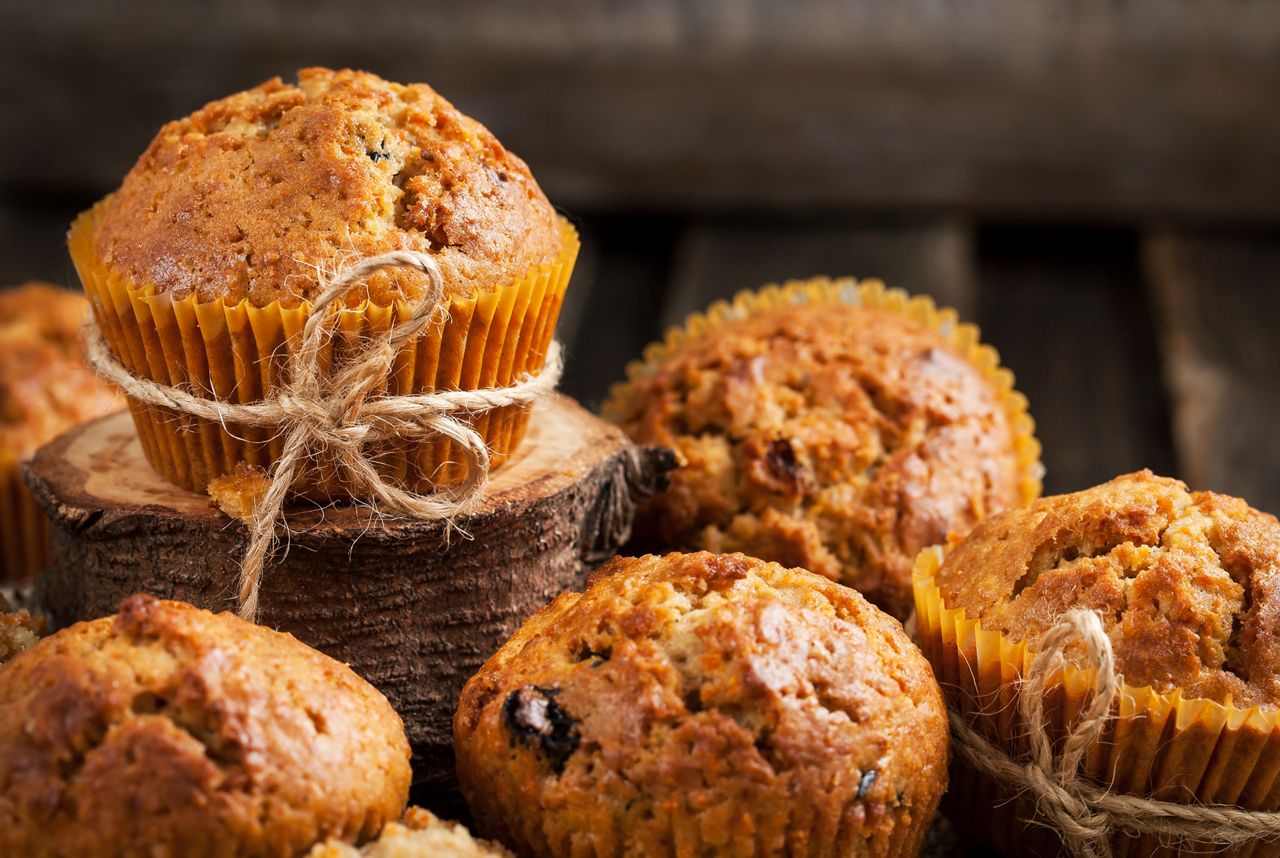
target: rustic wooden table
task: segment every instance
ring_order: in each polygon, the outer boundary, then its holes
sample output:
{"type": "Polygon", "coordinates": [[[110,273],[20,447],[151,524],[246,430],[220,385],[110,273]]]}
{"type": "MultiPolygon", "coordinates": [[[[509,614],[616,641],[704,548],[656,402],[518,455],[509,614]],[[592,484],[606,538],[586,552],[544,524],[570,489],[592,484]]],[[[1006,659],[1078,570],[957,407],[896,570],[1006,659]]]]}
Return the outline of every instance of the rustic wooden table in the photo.
{"type": "MultiPolygon", "coordinates": [[[[644,345],[693,310],[770,280],[823,274],[871,277],[936,298],[979,324],[1029,397],[1044,450],[1047,493],[1076,490],[1143,466],[1246,499],[1280,514],[1280,212],[1280,8],[1241,0],[1210,4],[940,4],[927,0],[860,3],[646,0],[624,3],[401,2],[318,0],[303,7],[280,0],[231,0],[194,11],[180,4],[143,0],[124,11],[92,0],[65,0],[54,15],[41,6],[13,9],[0,28],[0,81],[6,82],[0,139],[0,285],[35,277],[74,283],[62,238],[73,215],[114,186],[162,122],[211,99],[308,64],[365,67],[396,80],[428,80],[528,160],[549,195],[581,228],[585,244],[559,328],[569,357],[563,390],[592,407],[644,345]]],[[[954,841],[940,828],[931,855],[954,854],[954,841]]]]}

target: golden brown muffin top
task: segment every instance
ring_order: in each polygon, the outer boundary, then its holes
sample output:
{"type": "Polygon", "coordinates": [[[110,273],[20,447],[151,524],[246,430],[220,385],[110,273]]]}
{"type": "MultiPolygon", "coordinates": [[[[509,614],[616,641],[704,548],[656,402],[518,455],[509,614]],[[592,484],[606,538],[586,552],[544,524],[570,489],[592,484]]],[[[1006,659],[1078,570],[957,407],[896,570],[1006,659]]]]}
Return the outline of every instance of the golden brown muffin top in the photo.
{"type": "Polygon", "coordinates": [[[893,312],[845,305],[809,304],[755,313],[691,339],[659,362],[652,374],[634,381],[626,395],[610,404],[611,415],[637,442],[674,447],[682,464],[671,476],[671,488],[643,505],[636,527],[641,539],[659,546],[736,550],[810,570],[856,588],[878,605],[903,619],[911,610],[910,567],[917,551],[1018,500],[1019,471],[1009,421],[997,392],[983,375],[941,335],[893,312]]]}
{"type": "MultiPolygon", "coordinates": [[[[190,116],[165,124],[106,205],[93,242],[99,259],[134,280],[181,298],[194,294],[202,301],[247,299],[262,307],[278,299],[288,307],[318,294],[318,270],[331,274],[358,258],[399,249],[430,252],[441,266],[450,294],[468,294],[506,283],[555,258],[562,240],[556,215],[523,161],[507,150],[484,126],[464,115],[426,84],[400,85],[365,72],[312,68],[300,70],[296,86],[275,78],[257,87],[208,104],[190,116]]],[[[398,296],[417,297],[425,282],[422,273],[403,269],[374,275],[366,280],[373,301],[386,305],[398,296]]]]}
{"type": "Polygon", "coordinates": [[[401,821],[389,823],[375,841],[360,848],[337,841],[329,841],[312,849],[306,858],[510,858],[511,853],[500,846],[473,838],[465,828],[458,823],[441,820],[425,809],[415,807],[409,809],[401,821]]]}
{"type": "Polygon", "coordinates": [[[230,614],[214,614],[179,603],[138,595],[124,600],[117,615],[75,625],[44,639],[0,668],[0,855],[299,855],[327,836],[353,840],[370,837],[403,812],[410,780],[409,749],[400,720],[383,696],[345,666],[283,634],[245,622],[230,614]]]}
{"type": "Polygon", "coordinates": [[[701,554],[615,558],[602,568],[584,594],[565,593],[528,621],[464,688],[455,724],[459,777],[480,829],[525,854],[570,854],[569,842],[590,836],[599,855],[620,854],[623,841],[633,854],[668,854],[673,827],[691,814],[701,819],[701,841],[725,849],[735,837],[759,838],[767,855],[781,848],[795,820],[808,815],[837,822],[854,841],[869,837],[891,816],[931,813],[945,785],[947,727],[940,693],[928,664],[897,623],[853,591],[805,571],[737,555],[701,554]]]}
{"type": "MultiPolygon", "coordinates": [[[[1113,646],[1118,668],[1130,686],[1151,686],[1165,693],[1180,688],[1186,696],[1273,706],[1280,702],[1280,524],[1274,516],[1252,509],[1243,500],[1210,492],[1189,492],[1183,483],[1141,470],[1081,492],[1041,499],[1028,507],[1006,511],[983,522],[950,551],[937,577],[944,602],[1019,640],[1035,640],[1071,608],[1082,607],[1098,612],[1113,646]]],[[[1075,645],[1074,658],[1084,655],[1075,645]]]]}
{"type": "Polygon", "coordinates": [[[85,365],[79,337],[80,329],[89,315],[89,304],[84,297],[46,283],[32,282],[0,292],[0,449],[22,460],[45,443],[75,425],[122,407],[114,390],[85,365]]]}

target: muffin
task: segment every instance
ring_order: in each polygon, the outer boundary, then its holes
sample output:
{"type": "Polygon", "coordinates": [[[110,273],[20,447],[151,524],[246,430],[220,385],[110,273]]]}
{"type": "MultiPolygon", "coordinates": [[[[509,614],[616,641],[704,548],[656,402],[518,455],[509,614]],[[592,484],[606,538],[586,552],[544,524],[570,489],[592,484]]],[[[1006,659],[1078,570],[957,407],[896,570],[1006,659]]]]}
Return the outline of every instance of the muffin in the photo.
{"type": "Polygon", "coordinates": [[[816,280],[742,294],[690,319],[628,369],[629,381],[615,389],[603,410],[637,442],[674,447],[680,462],[669,489],[641,506],[635,527],[639,546],[743,552],[812,571],[855,588],[883,609],[904,620],[911,610],[910,565],[920,549],[966,530],[989,513],[1036,497],[1040,489],[1038,452],[1024,398],[1012,390],[1013,379],[971,326],[958,324],[953,313],[879,284],[816,280]]]}
{"type": "Polygon", "coordinates": [[[812,855],[903,856],[918,853],[946,783],[947,739],[943,701],[928,666],[897,623],[855,592],[808,572],[733,554],[700,553],[615,559],[602,568],[584,594],[566,592],[526,623],[465,686],[454,723],[458,776],[479,830],[525,856],[812,855]]]}
{"type": "Polygon", "coordinates": [[[130,855],[234,856],[294,856],[328,837],[354,841],[370,838],[404,810],[410,780],[409,749],[400,720],[383,696],[343,665],[280,633],[187,605],[139,595],[124,600],[117,615],[71,626],[45,639],[0,668],[0,854],[32,856],[130,855]]]}
{"type": "MultiPolygon", "coordinates": [[[[130,372],[168,384],[187,384],[217,400],[257,402],[281,385],[282,359],[330,276],[361,258],[396,250],[429,252],[443,275],[446,313],[398,354],[384,388],[395,395],[504,386],[542,367],[579,243],[572,227],[557,215],[524,164],[485,129],[424,84],[399,85],[364,72],[313,68],[300,71],[296,85],[277,80],[217,101],[163,127],[116,192],[76,220],[69,238],[70,251],[110,347],[130,372]]],[[[207,422],[134,404],[132,408],[147,457],[160,473],[180,486],[202,493],[211,479],[232,473],[239,462],[267,468],[281,452],[279,433],[207,422]]],[[[429,281],[418,269],[400,268],[374,273],[348,295],[327,360],[409,314],[409,303],[422,297],[429,281]]],[[[465,472],[449,441],[373,444],[368,452],[388,479],[418,490],[454,482],[465,472]]],[[[498,465],[518,445],[527,424],[528,408],[509,406],[474,418],[498,465]]],[[[331,474],[309,489],[314,493],[338,495],[344,484],[331,474]]]]}
{"type": "Polygon", "coordinates": [[[0,664],[6,662],[35,644],[44,631],[45,625],[42,619],[24,610],[13,611],[4,596],[0,593],[0,664]]]}
{"type": "Polygon", "coordinates": [[[45,283],[33,282],[0,292],[0,563],[0,582],[15,583],[31,580],[42,568],[48,557],[48,524],[20,477],[20,464],[41,446],[73,426],[122,406],[112,388],[99,380],[85,364],[78,335],[90,311],[84,297],[45,283]]]}
{"type": "Polygon", "coordinates": [[[337,841],[329,841],[312,849],[306,858],[509,858],[510,853],[498,845],[474,839],[464,827],[456,823],[443,821],[422,808],[410,808],[400,822],[389,823],[377,839],[361,848],[337,841]]]}
{"type": "MultiPolygon", "coordinates": [[[[1280,723],[1280,645],[1275,630],[1280,601],[1280,521],[1238,499],[1209,492],[1189,492],[1182,483],[1144,470],[1074,494],[1047,498],[988,518],[949,550],[924,551],[915,567],[919,640],[945,687],[950,705],[1014,759],[1022,753],[1018,679],[1028,668],[1041,636],[1075,608],[1097,613],[1125,685],[1102,737],[1087,757],[1081,773],[1104,790],[1169,801],[1229,805],[1251,810],[1280,810],[1280,723]]],[[[960,810],[950,817],[970,824],[971,834],[996,847],[1056,855],[1061,842],[1045,828],[1023,826],[1019,820],[1035,819],[1034,806],[1025,800],[1007,802],[1008,795],[957,760],[953,769],[953,792],[960,810]]],[[[1089,695],[1094,675],[1083,645],[1074,639],[1065,649],[1066,670],[1045,694],[1050,733],[1062,736],[1089,695]]],[[[1192,845],[1116,831],[1110,840],[1115,855],[1188,854],[1192,845]]],[[[1245,847],[1203,846],[1216,855],[1255,854],[1245,847]]]]}

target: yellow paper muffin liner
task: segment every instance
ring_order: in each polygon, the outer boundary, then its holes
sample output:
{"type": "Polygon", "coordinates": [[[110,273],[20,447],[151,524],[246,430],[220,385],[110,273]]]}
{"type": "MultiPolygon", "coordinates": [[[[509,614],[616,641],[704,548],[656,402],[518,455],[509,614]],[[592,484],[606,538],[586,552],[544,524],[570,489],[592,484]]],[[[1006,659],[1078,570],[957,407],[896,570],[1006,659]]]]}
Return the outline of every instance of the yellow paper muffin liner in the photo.
{"type": "Polygon", "coordinates": [[[41,572],[49,559],[49,522],[21,478],[21,460],[12,450],[0,451],[0,555],[3,559],[3,567],[0,571],[0,584],[20,584],[29,582],[41,572]]]}
{"type": "MultiPolygon", "coordinates": [[[[1082,774],[1107,789],[1159,800],[1235,806],[1249,810],[1272,811],[1280,808],[1280,710],[1237,706],[1124,684],[1105,731],[1084,760],[1082,774]]],[[[938,545],[918,554],[913,570],[917,643],[931,663],[951,710],[1016,759],[1026,751],[1019,709],[1019,680],[1030,667],[1034,653],[1028,641],[1014,641],[998,630],[988,630],[960,609],[946,607],[936,578],[946,550],[938,545]]],[[[953,755],[948,816],[967,834],[1009,854],[1058,855],[1061,849],[1059,837],[1036,817],[1032,799],[1012,794],[953,755]]],[[[1235,847],[1190,843],[1170,843],[1167,838],[1116,832],[1110,842],[1116,858],[1205,854],[1230,857],[1280,854],[1280,843],[1259,841],[1235,847]]],[[[1054,741],[1064,738],[1092,694],[1095,671],[1068,665],[1058,676],[1045,701],[1046,728],[1054,741]]]]}
{"type": "MultiPolygon", "coordinates": [[[[133,282],[95,257],[93,240],[105,200],[76,219],[68,238],[70,252],[103,334],[121,363],[132,373],[168,385],[186,385],[222,401],[244,403],[260,401],[278,385],[284,356],[296,341],[310,313],[310,304],[288,309],[277,302],[258,308],[246,299],[230,305],[220,299],[201,303],[193,296],[178,300],[150,285],[133,282]]],[[[535,267],[509,284],[472,295],[448,298],[447,314],[398,354],[385,388],[390,394],[405,395],[506,386],[543,366],[579,248],[577,230],[561,218],[562,250],[553,262],[535,267]]],[[[160,475],[179,486],[203,494],[211,480],[233,472],[238,462],[269,468],[282,451],[280,433],[212,422],[131,401],[129,405],[146,458],[160,475]]],[[[368,452],[383,476],[413,491],[426,491],[461,480],[466,466],[450,440],[371,445],[368,452]]],[[[377,334],[410,309],[402,302],[387,306],[369,302],[340,311],[336,334],[321,356],[322,367],[332,361],[334,351],[353,348],[360,339],[377,334]]],[[[498,467],[519,446],[528,424],[529,406],[507,406],[479,415],[472,424],[492,452],[491,467],[498,467]]],[[[305,488],[310,495],[335,496],[346,492],[330,478],[305,488]]]]}

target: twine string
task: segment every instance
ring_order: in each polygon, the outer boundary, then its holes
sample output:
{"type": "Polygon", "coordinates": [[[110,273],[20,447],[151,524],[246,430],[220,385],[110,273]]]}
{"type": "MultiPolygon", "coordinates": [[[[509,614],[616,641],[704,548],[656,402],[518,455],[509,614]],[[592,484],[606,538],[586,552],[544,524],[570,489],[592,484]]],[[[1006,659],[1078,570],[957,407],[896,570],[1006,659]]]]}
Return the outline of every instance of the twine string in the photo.
{"type": "Polygon", "coordinates": [[[1280,812],[1252,811],[1233,806],[1178,803],[1113,792],[1095,784],[1080,772],[1086,756],[1104,734],[1123,684],[1123,677],[1116,672],[1112,647],[1097,613],[1076,608],[1039,638],[1037,653],[1019,688],[1019,712],[1026,731],[1028,754],[1017,760],[979,733],[958,711],[949,712],[954,749],[965,762],[1001,785],[1034,798],[1036,810],[1059,835],[1068,852],[1077,858],[1112,858],[1110,838],[1114,832],[1157,835],[1172,841],[1193,841],[1229,846],[1280,837],[1280,812]],[[1089,665],[1095,670],[1094,686],[1088,702],[1068,732],[1056,754],[1044,714],[1044,694],[1065,668],[1065,649],[1075,639],[1084,645],[1089,665]]]}
{"type": "Polygon", "coordinates": [[[450,521],[472,505],[487,481],[491,456],[483,438],[467,420],[500,407],[528,405],[554,391],[563,367],[558,344],[552,343],[541,371],[503,387],[473,390],[448,390],[416,395],[385,395],[381,390],[402,347],[420,337],[444,309],[444,279],[431,255],[415,251],[395,251],[359,260],[330,280],[314,302],[296,345],[285,359],[286,384],[261,402],[244,404],[208,399],[183,386],[166,385],[132,374],[115,356],[95,321],[89,321],[85,332],[87,358],[97,371],[135,401],[225,425],[231,423],[278,432],[283,438],[282,450],[269,472],[269,487],[255,502],[251,518],[249,544],[242,559],[237,593],[240,616],[253,621],[257,615],[263,569],[273,554],[277,525],[284,517],[284,506],[293,487],[324,466],[331,466],[352,495],[368,501],[378,513],[450,521]],[[394,320],[383,333],[367,339],[349,354],[334,355],[335,364],[326,371],[321,360],[335,333],[343,302],[349,291],[374,272],[400,267],[416,268],[427,276],[428,287],[411,306],[407,318],[394,320]],[[367,444],[388,440],[417,441],[443,437],[453,442],[467,468],[460,483],[425,493],[412,492],[385,480],[365,454],[367,444]]]}

